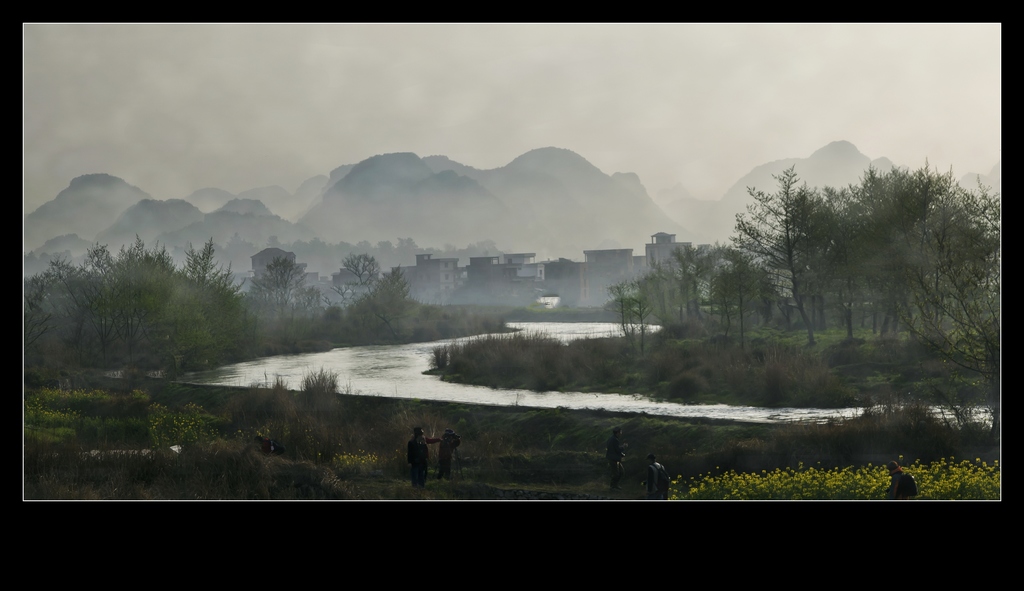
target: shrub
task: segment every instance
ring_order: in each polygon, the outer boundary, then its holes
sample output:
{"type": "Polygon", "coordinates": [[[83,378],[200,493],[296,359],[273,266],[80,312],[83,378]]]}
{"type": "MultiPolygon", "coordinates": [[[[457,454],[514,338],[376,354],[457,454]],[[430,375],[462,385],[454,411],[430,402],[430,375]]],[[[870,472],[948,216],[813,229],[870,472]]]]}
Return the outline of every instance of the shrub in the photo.
{"type": "Polygon", "coordinates": [[[216,431],[210,424],[209,418],[204,416],[203,408],[193,403],[187,403],[181,411],[173,411],[158,403],[153,403],[149,408],[149,433],[154,447],[164,448],[176,445],[188,445],[212,440],[216,435],[216,431]]]}
{"type": "Polygon", "coordinates": [[[338,390],[338,372],[321,369],[315,372],[304,374],[302,381],[302,388],[303,398],[306,408],[316,411],[326,410],[336,405],[338,390]]]}
{"type": "Polygon", "coordinates": [[[443,370],[448,367],[451,356],[451,346],[447,344],[436,346],[432,349],[431,368],[435,370],[443,370]]]}

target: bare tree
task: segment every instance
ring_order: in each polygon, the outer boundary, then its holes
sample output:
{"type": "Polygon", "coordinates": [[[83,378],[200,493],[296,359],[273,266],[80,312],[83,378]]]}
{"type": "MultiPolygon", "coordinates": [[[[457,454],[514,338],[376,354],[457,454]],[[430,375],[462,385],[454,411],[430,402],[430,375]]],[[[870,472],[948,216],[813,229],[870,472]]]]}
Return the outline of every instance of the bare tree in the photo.
{"type": "Polygon", "coordinates": [[[342,268],[350,272],[356,279],[355,281],[346,281],[331,288],[340,296],[342,305],[345,306],[353,302],[359,297],[367,292],[380,275],[380,266],[374,257],[368,254],[356,254],[352,253],[345,257],[342,264],[342,268]]]}
{"type": "Polygon", "coordinates": [[[46,304],[47,295],[50,289],[49,278],[46,274],[38,274],[24,281],[23,308],[23,320],[24,346],[27,348],[34,344],[36,340],[53,329],[51,321],[53,315],[52,311],[46,304]]]}
{"type": "Polygon", "coordinates": [[[342,266],[356,276],[358,285],[363,286],[367,286],[375,281],[380,274],[380,265],[374,257],[368,254],[350,254],[344,260],[342,266]]]}

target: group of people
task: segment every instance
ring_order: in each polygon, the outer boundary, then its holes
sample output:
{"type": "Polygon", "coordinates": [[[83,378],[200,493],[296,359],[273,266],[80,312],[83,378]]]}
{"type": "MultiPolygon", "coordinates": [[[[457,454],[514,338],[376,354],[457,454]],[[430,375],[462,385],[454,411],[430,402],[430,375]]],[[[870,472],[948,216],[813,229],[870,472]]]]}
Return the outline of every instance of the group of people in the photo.
{"type": "Polygon", "coordinates": [[[441,438],[430,438],[425,436],[422,427],[414,427],[413,432],[413,438],[408,442],[407,451],[407,459],[410,466],[411,483],[414,488],[425,488],[427,470],[429,463],[429,444],[439,444],[437,478],[451,480],[451,468],[455,451],[461,443],[461,437],[449,428],[445,430],[441,438]]]}
{"type": "MultiPolygon", "coordinates": [[[[440,438],[425,437],[422,427],[414,427],[412,439],[408,442],[407,459],[409,464],[412,487],[424,489],[429,462],[429,444],[439,444],[438,457],[437,479],[451,479],[452,462],[457,448],[461,443],[461,437],[448,427],[440,438]]],[[[616,426],[606,444],[606,457],[609,464],[610,486],[612,490],[621,490],[620,482],[624,474],[623,462],[628,444],[622,442],[622,429],[616,426]]],[[[657,461],[654,453],[647,456],[649,462],[644,483],[647,500],[667,500],[671,480],[665,467],[657,461]]],[[[916,482],[912,476],[904,472],[898,462],[892,460],[887,466],[891,477],[890,486],[887,491],[887,498],[893,500],[906,500],[918,495],[916,482]]],[[[284,454],[284,446],[267,437],[256,436],[255,440],[264,454],[284,454]]]]}
{"type": "MultiPolygon", "coordinates": [[[[622,431],[621,427],[616,427],[606,444],[606,457],[609,463],[610,477],[610,485],[612,490],[621,490],[620,481],[625,472],[621,462],[626,455],[627,444],[621,441],[622,431]]],[[[647,470],[647,477],[643,484],[646,488],[647,500],[667,500],[669,487],[671,483],[671,479],[663,465],[656,461],[656,455],[652,453],[647,456],[649,463],[647,470]]]]}
{"type": "MultiPolygon", "coordinates": [[[[891,460],[887,465],[891,478],[889,487],[887,491],[887,498],[891,500],[909,500],[918,494],[916,482],[911,474],[905,473],[899,463],[891,460]]],[[[649,462],[645,484],[648,500],[667,500],[671,480],[664,466],[656,461],[656,456],[652,453],[647,456],[649,462]]],[[[616,426],[606,445],[607,449],[606,455],[610,469],[610,484],[612,490],[621,490],[619,483],[624,473],[622,461],[625,456],[628,445],[621,441],[622,429],[616,426]]]]}

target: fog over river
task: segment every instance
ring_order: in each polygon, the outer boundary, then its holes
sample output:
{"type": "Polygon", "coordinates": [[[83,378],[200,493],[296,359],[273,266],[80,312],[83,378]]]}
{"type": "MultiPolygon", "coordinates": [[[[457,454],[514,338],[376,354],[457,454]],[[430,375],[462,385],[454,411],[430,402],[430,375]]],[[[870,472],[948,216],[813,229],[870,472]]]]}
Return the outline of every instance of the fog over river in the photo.
{"type": "MultiPolygon", "coordinates": [[[[357,395],[423,399],[467,403],[543,408],[593,409],[683,417],[698,417],[764,423],[772,423],[805,420],[820,421],[833,417],[857,416],[859,409],[767,408],[723,405],[689,405],[671,402],[661,402],[639,395],[582,393],[576,392],[536,392],[525,390],[501,390],[484,387],[443,382],[438,377],[422,374],[429,369],[432,348],[449,340],[426,343],[339,348],[321,353],[273,356],[185,375],[181,381],[190,383],[238,386],[273,384],[279,376],[290,389],[299,389],[304,375],[322,369],[338,373],[340,389],[357,395]]],[[[620,335],[622,330],[615,323],[509,323],[509,326],[566,340],[620,335]]]]}

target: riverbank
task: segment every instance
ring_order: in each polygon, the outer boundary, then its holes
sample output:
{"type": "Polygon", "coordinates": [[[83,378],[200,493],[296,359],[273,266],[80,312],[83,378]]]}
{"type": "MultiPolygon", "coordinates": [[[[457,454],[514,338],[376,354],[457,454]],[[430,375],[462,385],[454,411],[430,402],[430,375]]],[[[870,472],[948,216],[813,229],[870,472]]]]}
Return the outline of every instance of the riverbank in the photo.
{"type": "Polygon", "coordinates": [[[582,392],[639,394],[657,399],[687,404],[720,404],[769,408],[843,408],[867,406],[892,399],[956,405],[966,409],[984,402],[984,388],[969,380],[955,378],[950,367],[915,340],[905,337],[881,337],[863,329],[851,340],[838,330],[818,332],[818,345],[808,348],[797,333],[785,333],[766,327],[750,332],[743,343],[719,335],[711,338],[689,332],[686,327],[671,326],[644,334],[567,341],[554,334],[526,331],[441,344],[433,347],[429,373],[449,382],[503,389],[522,389],[537,392],[582,392]]]}
{"type": "Polygon", "coordinates": [[[333,394],[310,385],[300,392],[277,388],[236,388],[187,385],[142,378],[130,391],[123,387],[75,393],[42,389],[26,393],[25,497],[32,499],[491,499],[494,491],[534,491],[543,494],[623,500],[642,498],[647,453],[653,452],[680,479],[732,470],[756,472],[801,464],[835,467],[881,463],[899,455],[924,461],[972,453],[989,458],[996,450],[980,450],[968,434],[950,430],[911,407],[883,409],[858,419],[829,425],[760,425],[701,419],[685,419],[591,410],[529,409],[333,394]],[[455,483],[429,480],[425,491],[411,489],[404,450],[413,426],[420,426],[432,437],[451,427],[463,437],[455,483]],[[609,491],[603,445],[615,426],[623,428],[623,440],[629,444],[622,490],[609,491]],[[254,435],[269,435],[288,448],[282,457],[263,457],[252,442],[254,435]],[[85,454],[92,451],[154,449],[153,454],[85,454]],[[171,440],[183,446],[180,453],[170,450],[171,440]]]}

